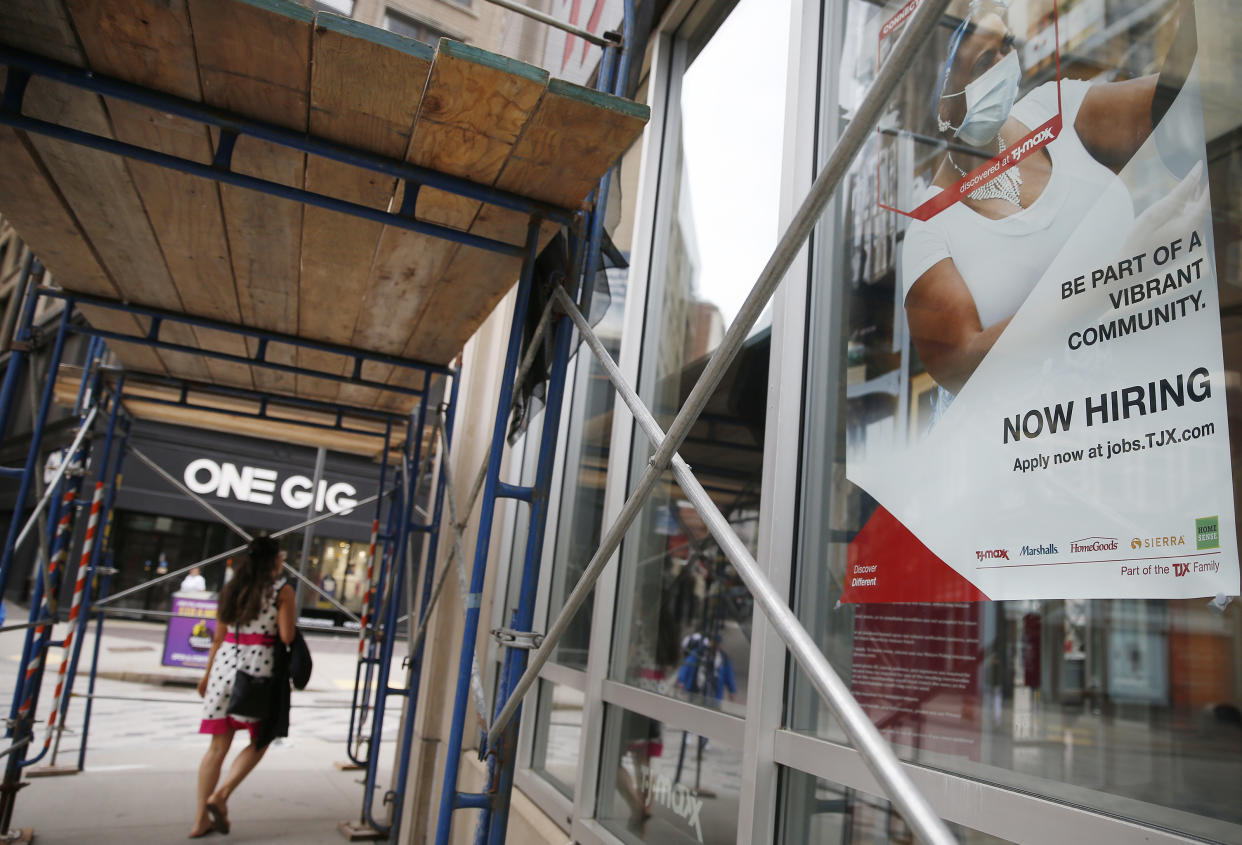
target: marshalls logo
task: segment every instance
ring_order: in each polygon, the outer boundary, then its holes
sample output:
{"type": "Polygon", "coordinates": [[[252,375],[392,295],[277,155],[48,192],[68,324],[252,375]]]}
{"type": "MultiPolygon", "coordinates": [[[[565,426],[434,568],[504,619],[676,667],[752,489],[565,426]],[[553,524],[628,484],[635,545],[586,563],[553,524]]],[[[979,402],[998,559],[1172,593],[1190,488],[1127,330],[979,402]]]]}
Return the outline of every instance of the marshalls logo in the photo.
{"type": "Polygon", "coordinates": [[[1055,554],[1059,553],[1058,547],[1052,543],[1033,546],[1025,545],[1021,547],[1020,556],[1035,556],[1055,554]]]}
{"type": "Polygon", "coordinates": [[[1218,516],[1211,516],[1196,519],[1196,542],[1198,550],[1213,549],[1219,548],[1219,535],[1218,516]]]}

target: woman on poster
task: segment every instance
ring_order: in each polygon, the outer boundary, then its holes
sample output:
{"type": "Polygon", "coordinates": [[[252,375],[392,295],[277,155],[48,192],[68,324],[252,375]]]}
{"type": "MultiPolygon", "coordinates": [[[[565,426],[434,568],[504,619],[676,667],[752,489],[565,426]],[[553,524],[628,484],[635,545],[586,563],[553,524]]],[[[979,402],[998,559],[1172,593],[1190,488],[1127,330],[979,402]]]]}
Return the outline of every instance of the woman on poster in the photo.
{"type": "Polygon", "coordinates": [[[1160,73],[1118,82],[1095,83],[1070,79],[1047,82],[1017,99],[1023,73],[1012,33],[1006,23],[1007,3],[972,0],[952,35],[933,99],[934,120],[947,145],[924,201],[954,186],[976,168],[1000,155],[1060,112],[1063,126],[1055,139],[928,219],[911,223],[904,240],[902,281],[906,315],[918,357],[939,386],[955,395],[966,383],[1070,236],[1088,220],[1091,226],[1120,233],[1127,243],[1152,243],[1177,222],[1203,208],[1208,198],[1201,168],[1191,172],[1173,192],[1135,219],[1129,196],[1124,190],[1109,190],[1124,167],[1153,132],[1184,83],[1195,54],[1195,26],[1191,0],[1179,0],[1172,24],[1179,27],[1160,73]]]}

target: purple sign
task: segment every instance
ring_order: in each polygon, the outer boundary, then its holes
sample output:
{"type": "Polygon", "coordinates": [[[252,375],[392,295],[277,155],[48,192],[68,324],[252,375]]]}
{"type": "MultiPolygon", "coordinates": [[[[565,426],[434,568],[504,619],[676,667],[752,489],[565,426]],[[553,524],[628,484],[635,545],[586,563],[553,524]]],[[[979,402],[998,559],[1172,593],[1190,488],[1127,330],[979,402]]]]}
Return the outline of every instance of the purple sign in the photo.
{"type": "Polygon", "coordinates": [[[166,666],[177,666],[202,669],[206,667],[216,624],[215,620],[217,605],[216,598],[200,598],[174,594],[172,611],[175,615],[171,617],[167,626],[162,664],[166,666]]]}

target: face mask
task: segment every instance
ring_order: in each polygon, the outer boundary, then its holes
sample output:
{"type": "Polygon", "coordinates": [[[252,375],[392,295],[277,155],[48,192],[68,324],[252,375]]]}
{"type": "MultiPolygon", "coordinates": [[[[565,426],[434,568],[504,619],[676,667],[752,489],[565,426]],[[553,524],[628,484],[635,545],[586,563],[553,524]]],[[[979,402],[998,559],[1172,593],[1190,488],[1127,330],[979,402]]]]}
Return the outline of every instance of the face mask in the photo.
{"type": "MultiPolygon", "coordinates": [[[[966,98],[967,109],[961,125],[955,128],[954,135],[971,146],[980,147],[994,139],[1010,113],[1016,97],[1022,74],[1016,51],[1011,49],[1004,57],[976,79],[966,85],[963,93],[966,98]]],[[[954,128],[946,121],[940,120],[940,129],[954,128]]]]}

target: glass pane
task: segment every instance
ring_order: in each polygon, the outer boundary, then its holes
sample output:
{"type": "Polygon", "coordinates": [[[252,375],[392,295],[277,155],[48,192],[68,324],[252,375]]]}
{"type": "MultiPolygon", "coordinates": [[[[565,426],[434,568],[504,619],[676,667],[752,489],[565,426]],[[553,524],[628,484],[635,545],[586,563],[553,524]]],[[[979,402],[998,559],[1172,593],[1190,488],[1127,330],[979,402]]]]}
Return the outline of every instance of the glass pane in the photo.
{"type": "MultiPolygon", "coordinates": [[[[669,426],[728,329],[776,242],[784,119],[783,98],[787,60],[783,51],[753,51],[755,43],[783,43],[788,39],[789,0],[742,0],[716,28],[694,19],[680,35],[676,61],[689,64],[679,78],[664,144],[665,165],[658,211],[656,257],[650,281],[640,391],[661,426],[669,426]],[[747,102],[745,121],[721,102],[747,102]]],[[[671,477],[656,488],[624,545],[613,674],[618,679],[666,694],[679,694],[714,707],[729,699],[744,704],[751,608],[748,594],[671,477]]],[[[761,319],[679,451],[713,500],[754,552],[760,499],[771,320],[761,319]]],[[[651,445],[636,433],[631,479],[637,479],[646,466],[651,445]]]]}
{"type": "MultiPolygon", "coordinates": [[[[838,843],[842,845],[886,845],[890,843],[914,843],[916,839],[902,817],[886,799],[840,785],[832,781],[781,767],[781,796],[780,841],[784,845],[803,845],[807,843],[838,843]]],[[[992,845],[1009,842],[950,822],[948,826],[956,840],[964,845],[992,845]]]]}
{"type": "Polygon", "coordinates": [[[543,775],[562,793],[572,799],[578,770],[584,697],[583,692],[540,679],[538,706],[534,739],[532,768],[543,775]]]}
{"type": "Polygon", "coordinates": [[[657,721],[614,706],[605,707],[605,738],[602,757],[598,819],[626,843],[641,842],[675,845],[679,843],[710,845],[736,843],[742,752],[661,724],[657,721]]]}
{"type": "MultiPolygon", "coordinates": [[[[513,539],[506,588],[506,603],[503,610],[502,626],[510,626],[513,612],[518,608],[522,582],[522,576],[529,533],[530,508],[526,504],[511,500],[498,500],[497,509],[510,508],[513,515],[513,539]]],[[[515,458],[520,455],[521,467],[519,479],[516,483],[523,486],[533,485],[537,474],[540,440],[545,412],[541,408],[532,418],[521,442],[521,448],[512,451],[515,458]]],[[[467,562],[467,573],[471,572],[467,562]]]]}
{"type": "MultiPolygon", "coordinates": [[[[624,681],[647,690],[739,714],[744,713],[749,665],[749,643],[753,604],[746,589],[675,482],[670,479],[658,486],[640,526],[628,532],[627,549],[639,549],[644,557],[628,560],[618,604],[618,619],[627,623],[616,632],[616,668],[624,681]]],[[[757,501],[752,508],[729,511],[734,529],[753,546],[757,522],[757,501]]]]}
{"type": "MultiPolygon", "coordinates": [[[[584,343],[579,346],[571,404],[564,479],[553,566],[548,617],[549,623],[556,617],[598,547],[601,536],[605,487],[607,479],[613,409],[616,401],[616,393],[598,361],[584,343]]],[[[627,283],[626,270],[615,269],[608,272],[609,298],[607,309],[594,328],[597,335],[615,361],[619,354],[627,283]]],[[[593,591],[574,618],[554,653],[553,661],[572,667],[586,669],[593,591]]]]}
{"type": "MultiPolygon", "coordinates": [[[[796,572],[797,608],[809,631],[904,759],[1214,841],[1242,841],[1242,809],[1235,786],[1242,777],[1242,607],[1201,598],[1022,599],[963,603],[849,603],[854,581],[873,577],[851,569],[853,544],[882,503],[849,478],[858,454],[924,442],[975,382],[954,397],[940,388],[931,350],[911,326],[910,284],[903,284],[915,222],[876,208],[874,181],[883,157],[877,145],[865,150],[846,183],[832,229],[835,247],[821,252],[815,269],[809,355],[801,545],[796,572]]],[[[1199,289],[1220,299],[1224,394],[1235,423],[1242,380],[1242,262],[1238,173],[1242,171],[1242,115],[1231,92],[1242,69],[1238,55],[1221,45],[1238,37],[1239,24],[1218,5],[1199,3],[1197,69],[1201,88],[1213,254],[1218,282],[1199,289]]],[[[1060,3],[1062,93],[1096,96],[1115,80],[1149,86],[1178,59],[1185,33],[1196,33],[1189,3],[1060,3]]],[[[885,11],[857,0],[840,11],[846,43],[843,73],[830,81],[842,104],[855,103],[874,72],[872,45],[885,11]]],[[[1170,501],[1179,478],[1148,473],[1143,483],[1100,490],[1066,483],[1060,489],[1083,510],[1111,506],[1120,517],[1170,501]]],[[[1049,2],[1010,2],[1008,19],[1026,74],[1050,78],[1049,2]]],[[[1090,531],[1054,537],[1030,531],[1007,550],[1011,563],[1042,566],[1068,581],[1084,568],[1050,566],[1067,555],[1092,554],[1090,531]]],[[[793,728],[844,743],[845,738],[796,668],[787,723],[793,728]]],[[[1103,565],[1144,546],[1145,524],[1136,517],[1134,528],[1087,560],[1103,565]]],[[[972,484],[966,456],[959,470],[938,476],[942,499],[972,484]]],[[[1158,357],[1175,352],[1156,329],[1142,337],[1146,355],[1158,357]]],[[[919,482],[907,464],[894,461],[896,477],[914,489],[919,482]]],[[[1237,430],[1229,432],[1234,490],[1239,476],[1237,430]]],[[[1009,252],[999,255],[995,283],[1010,280],[1009,252]]],[[[1118,348],[1112,367],[1127,366],[1137,347],[1118,348]]],[[[1198,113],[1166,128],[1198,132],[1198,113]]],[[[1154,137],[1152,147],[1180,143],[1168,133],[1154,137]]],[[[985,528],[988,521],[972,508],[962,512],[985,528]]],[[[984,485],[982,491],[1002,501],[1007,491],[984,485]]],[[[1012,208],[998,216],[1022,218],[1024,211],[1012,208]]],[[[1054,375],[1065,363],[1047,359],[1054,375]]],[[[1032,381],[1005,389],[1033,389],[1032,381]]],[[[935,76],[934,66],[914,70],[935,76]]],[[[845,120],[845,107],[830,118],[845,120]]]]}

